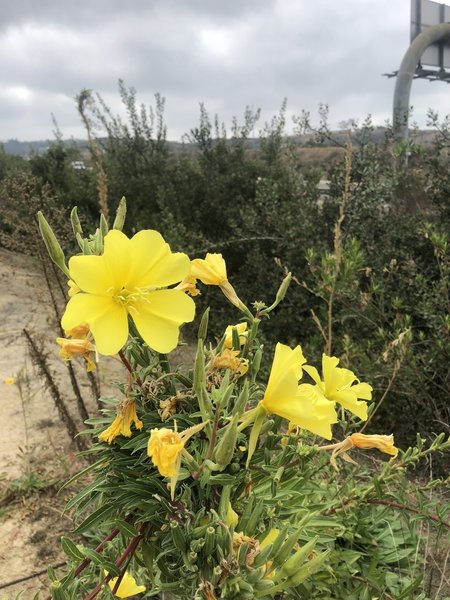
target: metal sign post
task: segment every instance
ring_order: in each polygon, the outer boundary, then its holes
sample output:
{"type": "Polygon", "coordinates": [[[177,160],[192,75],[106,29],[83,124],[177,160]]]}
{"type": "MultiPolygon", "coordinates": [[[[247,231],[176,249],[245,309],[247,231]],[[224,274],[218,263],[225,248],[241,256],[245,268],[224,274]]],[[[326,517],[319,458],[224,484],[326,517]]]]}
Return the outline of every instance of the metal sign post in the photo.
{"type": "Polygon", "coordinates": [[[394,94],[393,119],[393,126],[396,137],[400,140],[408,139],[408,126],[410,106],[410,92],[413,79],[422,78],[431,81],[443,81],[450,82],[450,52],[450,6],[443,4],[439,4],[430,0],[411,0],[411,44],[405,54],[398,71],[385,75],[397,78],[394,94]],[[423,68],[425,64],[430,68],[423,68]]]}

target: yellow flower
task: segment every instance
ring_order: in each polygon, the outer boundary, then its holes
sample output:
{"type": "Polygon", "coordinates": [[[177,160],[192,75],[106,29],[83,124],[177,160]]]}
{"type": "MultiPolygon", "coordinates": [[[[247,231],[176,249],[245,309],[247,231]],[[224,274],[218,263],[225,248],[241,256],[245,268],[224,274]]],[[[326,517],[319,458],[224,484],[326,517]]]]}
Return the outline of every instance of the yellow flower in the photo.
{"type": "Polygon", "coordinates": [[[225,339],[224,344],[225,348],[231,349],[233,346],[233,337],[232,333],[234,328],[236,328],[239,339],[240,344],[243,345],[245,344],[248,336],[247,326],[247,322],[243,322],[236,325],[229,325],[225,330],[225,339]]]}
{"type": "Polygon", "coordinates": [[[393,434],[389,435],[376,435],[378,434],[367,435],[360,433],[354,433],[355,434],[348,436],[354,447],[364,449],[370,449],[375,448],[382,452],[390,455],[396,457],[399,449],[394,446],[394,439],[393,434]]]}
{"type": "Polygon", "coordinates": [[[241,310],[247,310],[245,306],[237,295],[233,287],[228,280],[227,275],[226,265],[225,261],[220,253],[207,253],[205,259],[194,259],[191,264],[191,275],[206,285],[215,285],[219,286],[221,290],[228,300],[235,306],[241,310]]]}
{"type": "Polygon", "coordinates": [[[338,421],[334,403],[328,400],[318,391],[316,387],[309,384],[302,384],[298,386],[296,397],[300,400],[295,404],[296,413],[295,414],[295,422],[292,418],[290,422],[326,439],[332,439],[332,434],[331,425],[338,421]]]}
{"type": "Polygon", "coordinates": [[[239,351],[228,349],[224,349],[220,355],[214,356],[211,362],[211,368],[216,370],[225,369],[229,369],[240,376],[244,375],[248,370],[248,360],[246,359],[239,358],[239,351]]]}
{"type": "Polygon", "coordinates": [[[131,428],[132,423],[134,423],[136,428],[140,430],[143,428],[143,422],[137,417],[135,401],[131,398],[127,398],[119,404],[117,411],[117,415],[111,425],[98,436],[100,440],[111,444],[116,437],[120,435],[127,437],[131,437],[132,433],[131,428]]]}
{"type": "Polygon", "coordinates": [[[62,347],[59,353],[65,362],[69,361],[75,356],[80,356],[87,361],[87,373],[96,369],[96,362],[91,358],[91,354],[95,351],[95,346],[87,339],[76,339],[56,338],[56,342],[62,347]]]}
{"type": "Polygon", "coordinates": [[[147,449],[147,453],[154,465],[162,476],[170,478],[170,487],[172,500],[174,498],[175,486],[177,481],[181,463],[182,453],[187,459],[191,458],[189,454],[184,450],[184,446],[191,437],[205,426],[207,422],[191,427],[180,433],[177,430],[177,424],[175,420],[174,430],[166,428],[156,428],[151,431],[147,449]]]}
{"type": "MultiPolygon", "coordinates": [[[[134,577],[127,572],[125,572],[118,588],[115,592],[114,595],[119,598],[127,598],[146,591],[146,587],[142,585],[137,585],[134,577]]],[[[108,584],[112,592],[116,584],[118,578],[117,577],[108,581],[108,584]]]]}
{"type": "Polygon", "coordinates": [[[8,377],[4,380],[4,384],[9,385],[14,385],[15,383],[15,378],[13,377],[8,377]]]}
{"type": "Polygon", "coordinates": [[[227,273],[225,261],[220,253],[207,253],[205,259],[195,259],[192,261],[191,272],[192,276],[201,281],[206,285],[216,285],[220,286],[227,281],[227,273]]]}
{"type": "Polygon", "coordinates": [[[346,461],[355,464],[355,461],[348,456],[347,452],[353,448],[370,449],[375,448],[386,454],[396,457],[398,453],[398,449],[394,445],[394,439],[393,435],[367,435],[360,433],[354,433],[347,437],[342,441],[337,443],[320,447],[320,450],[332,450],[330,461],[334,468],[338,470],[336,459],[339,455],[346,461]]]}
{"type": "Polygon", "coordinates": [[[81,290],[70,298],[61,322],[63,329],[69,330],[84,322],[88,323],[99,352],[105,355],[115,354],[124,346],[128,337],[128,315],[130,315],[144,341],[157,352],[166,353],[175,348],[178,341],[180,324],[193,321],[195,310],[194,301],[181,291],[173,289],[160,289],[182,280],[189,271],[189,259],[184,253],[172,253],[169,246],[158,232],[151,230],[140,231],[130,239],[119,230],[112,230],[104,237],[104,253],[100,256],[74,256],[68,261],[71,278],[81,290]]]}
{"type": "Polygon", "coordinates": [[[302,374],[302,366],[306,361],[303,355],[301,347],[297,346],[293,350],[285,345],[278,343],[276,347],[271,370],[266,390],[263,398],[259,404],[270,414],[276,414],[285,418],[295,423],[296,406],[300,403],[297,399],[298,385],[298,381],[302,374]]]}
{"type": "Polygon", "coordinates": [[[330,401],[338,403],[361,419],[366,421],[368,414],[366,401],[372,399],[372,387],[366,383],[360,383],[354,373],[348,369],[337,367],[339,359],[335,357],[330,357],[324,354],[322,355],[322,367],[323,381],[320,377],[316,368],[305,364],[304,369],[312,378],[325,397],[330,401]]]}

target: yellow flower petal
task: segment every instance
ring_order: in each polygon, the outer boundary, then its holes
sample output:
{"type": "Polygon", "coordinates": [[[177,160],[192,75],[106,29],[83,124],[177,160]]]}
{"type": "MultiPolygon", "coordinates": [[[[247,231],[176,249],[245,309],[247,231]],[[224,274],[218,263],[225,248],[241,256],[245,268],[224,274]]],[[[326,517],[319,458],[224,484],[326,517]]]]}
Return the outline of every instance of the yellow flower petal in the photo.
{"type": "Polygon", "coordinates": [[[236,325],[229,325],[225,330],[225,340],[224,344],[225,348],[232,349],[232,332],[234,328],[236,328],[239,339],[240,344],[243,345],[245,344],[248,336],[247,326],[247,322],[242,322],[236,325]]]}
{"type": "Polygon", "coordinates": [[[140,334],[146,343],[157,352],[166,353],[174,349],[178,343],[179,333],[179,326],[183,323],[192,321],[195,314],[195,305],[193,300],[181,291],[172,289],[168,290],[156,290],[148,294],[148,302],[144,301],[135,303],[135,310],[129,311],[140,334]]]}
{"type": "MultiPolygon", "coordinates": [[[[90,256],[74,256],[69,259],[69,268],[71,279],[79,289],[90,294],[102,295],[106,294],[106,290],[113,287],[113,283],[107,269],[103,256],[90,256]]],[[[77,292],[73,297],[75,297],[81,292],[77,292]]]]}
{"type": "Polygon", "coordinates": [[[296,397],[298,381],[301,376],[302,366],[305,361],[300,345],[293,349],[278,342],[276,348],[271,371],[265,394],[261,403],[269,413],[279,414],[278,407],[281,402],[288,402],[296,397]]]}
{"type": "Polygon", "coordinates": [[[70,299],[67,306],[61,322],[63,329],[69,330],[76,326],[81,322],[87,322],[95,339],[97,351],[104,355],[112,355],[118,352],[126,342],[128,335],[128,327],[127,312],[125,308],[117,303],[110,297],[79,293],[70,299]]]}
{"type": "Polygon", "coordinates": [[[298,387],[297,396],[299,401],[296,406],[297,410],[296,418],[291,421],[302,428],[307,430],[326,439],[332,439],[332,434],[331,425],[338,421],[335,407],[335,403],[328,400],[313,386],[309,384],[303,384],[298,387]]]}
{"type": "MultiPolygon", "coordinates": [[[[131,251],[131,241],[125,234],[118,230],[112,230],[104,237],[104,252],[102,256],[109,281],[109,287],[113,287],[117,291],[124,287],[128,287],[125,284],[129,273],[130,263],[133,257],[131,251]]],[[[108,293],[108,287],[103,289],[103,293],[108,293]]],[[[78,285],[84,290],[86,289],[77,281],[78,285]]]]}
{"type": "MultiPolygon", "coordinates": [[[[126,571],[123,577],[118,588],[114,594],[117,598],[127,598],[146,591],[146,587],[142,585],[137,585],[135,578],[126,571]]],[[[116,577],[109,580],[108,584],[112,592],[113,591],[118,578],[116,577]]]]}
{"type": "Polygon", "coordinates": [[[368,412],[366,401],[372,399],[372,388],[369,384],[359,382],[355,374],[348,369],[338,367],[339,361],[338,357],[330,357],[324,354],[322,355],[322,368],[323,380],[321,380],[316,368],[306,365],[305,364],[304,369],[312,378],[315,382],[317,387],[329,401],[336,402],[363,420],[367,420],[368,412]]]}
{"type": "Polygon", "coordinates": [[[130,240],[131,252],[131,263],[129,267],[129,274],[124,287],[164,287],[180,281],[189,273],[190,265],[189,257],[182,253],[172,253],[169,246],[158,231],[151,230],[143,230],[134,235],[130,240]]]}

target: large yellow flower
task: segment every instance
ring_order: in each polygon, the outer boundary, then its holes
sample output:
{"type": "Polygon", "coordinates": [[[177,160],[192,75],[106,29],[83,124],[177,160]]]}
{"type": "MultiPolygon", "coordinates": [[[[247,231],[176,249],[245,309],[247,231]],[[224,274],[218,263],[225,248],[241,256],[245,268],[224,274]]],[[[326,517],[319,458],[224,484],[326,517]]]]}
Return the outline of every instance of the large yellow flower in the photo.
{"type": "Polygon", "coordinates": [[[322,355],[322,367],[323,381],[320,377],[316,368],[311,366],[305,365],[303,368],[312,378],[325,397],[330,401],[338,403],[361,419],[366,421],[368,414],[366,401],[372,399],[372,388],[369,384],[360,382],[352,371],[347,369],[338,367],[339,359],[335,357],[330,357],[324,354],[322,355]]]}
{"type": "Polygon", "coordinates": [[[69,261],[70,278],[81,289],[69,301],[61,322],[63,329],[70,330],[83,322],[87,322],[95,339],[98,352],[105,355],[115,354],[124,346],[128,337],[128,314],[132,318],[141,336],[150,347],[161,353],[169,352],[177,346],[180,324],[193,321],[195,310],[194,301],[179,289],[160,289],[178,282],[188,274],[190,265],[187,255],[180,253],[172,253],[169,246],[158,232],[151,230],[140,231],[130,239],[119,230],[112,230],[105,236],[103,256],[74,256],[69,261]]]}
{"type": "Polygon", "coordinates": [[[302,384],[298,386],[297,395],[298,400],[295,405],[296,412],[295,417],[295,421],[291,419],[291,423],[294,423],[302,428],[307,430],[326,439],[332,439],[332,434],[331,425],[338,421],[334,403],[326,399],[315,386],[308,384],[302,384]]]}
{"type": "Polygon", "coordinates": [[[276,414],[296,423],[296,407],[301,402],[297,399],[298,381],[302,374],[302,366],[306,361],[304,357],[300,345],[293,349],[279,342],[276,347],[272,366],[266,390],[263,398],[260,403],[267,413],[276,414]]]}

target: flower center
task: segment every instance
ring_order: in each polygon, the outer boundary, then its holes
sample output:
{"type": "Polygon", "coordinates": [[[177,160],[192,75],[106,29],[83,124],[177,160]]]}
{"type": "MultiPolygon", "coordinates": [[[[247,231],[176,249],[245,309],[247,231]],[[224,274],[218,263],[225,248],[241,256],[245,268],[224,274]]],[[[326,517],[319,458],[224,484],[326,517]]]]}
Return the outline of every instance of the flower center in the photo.
{"type": "Polygon", "coordinates": [[[113,293],[113,298],[116,303],[121,306],[125,308],[129,312],[137,311],[135,304],[139,302],[145,302],[150,303],[148,296],[152,288],[135,288],[129,291],[127,288],[123,288],[114,294],[113,293]]]}

